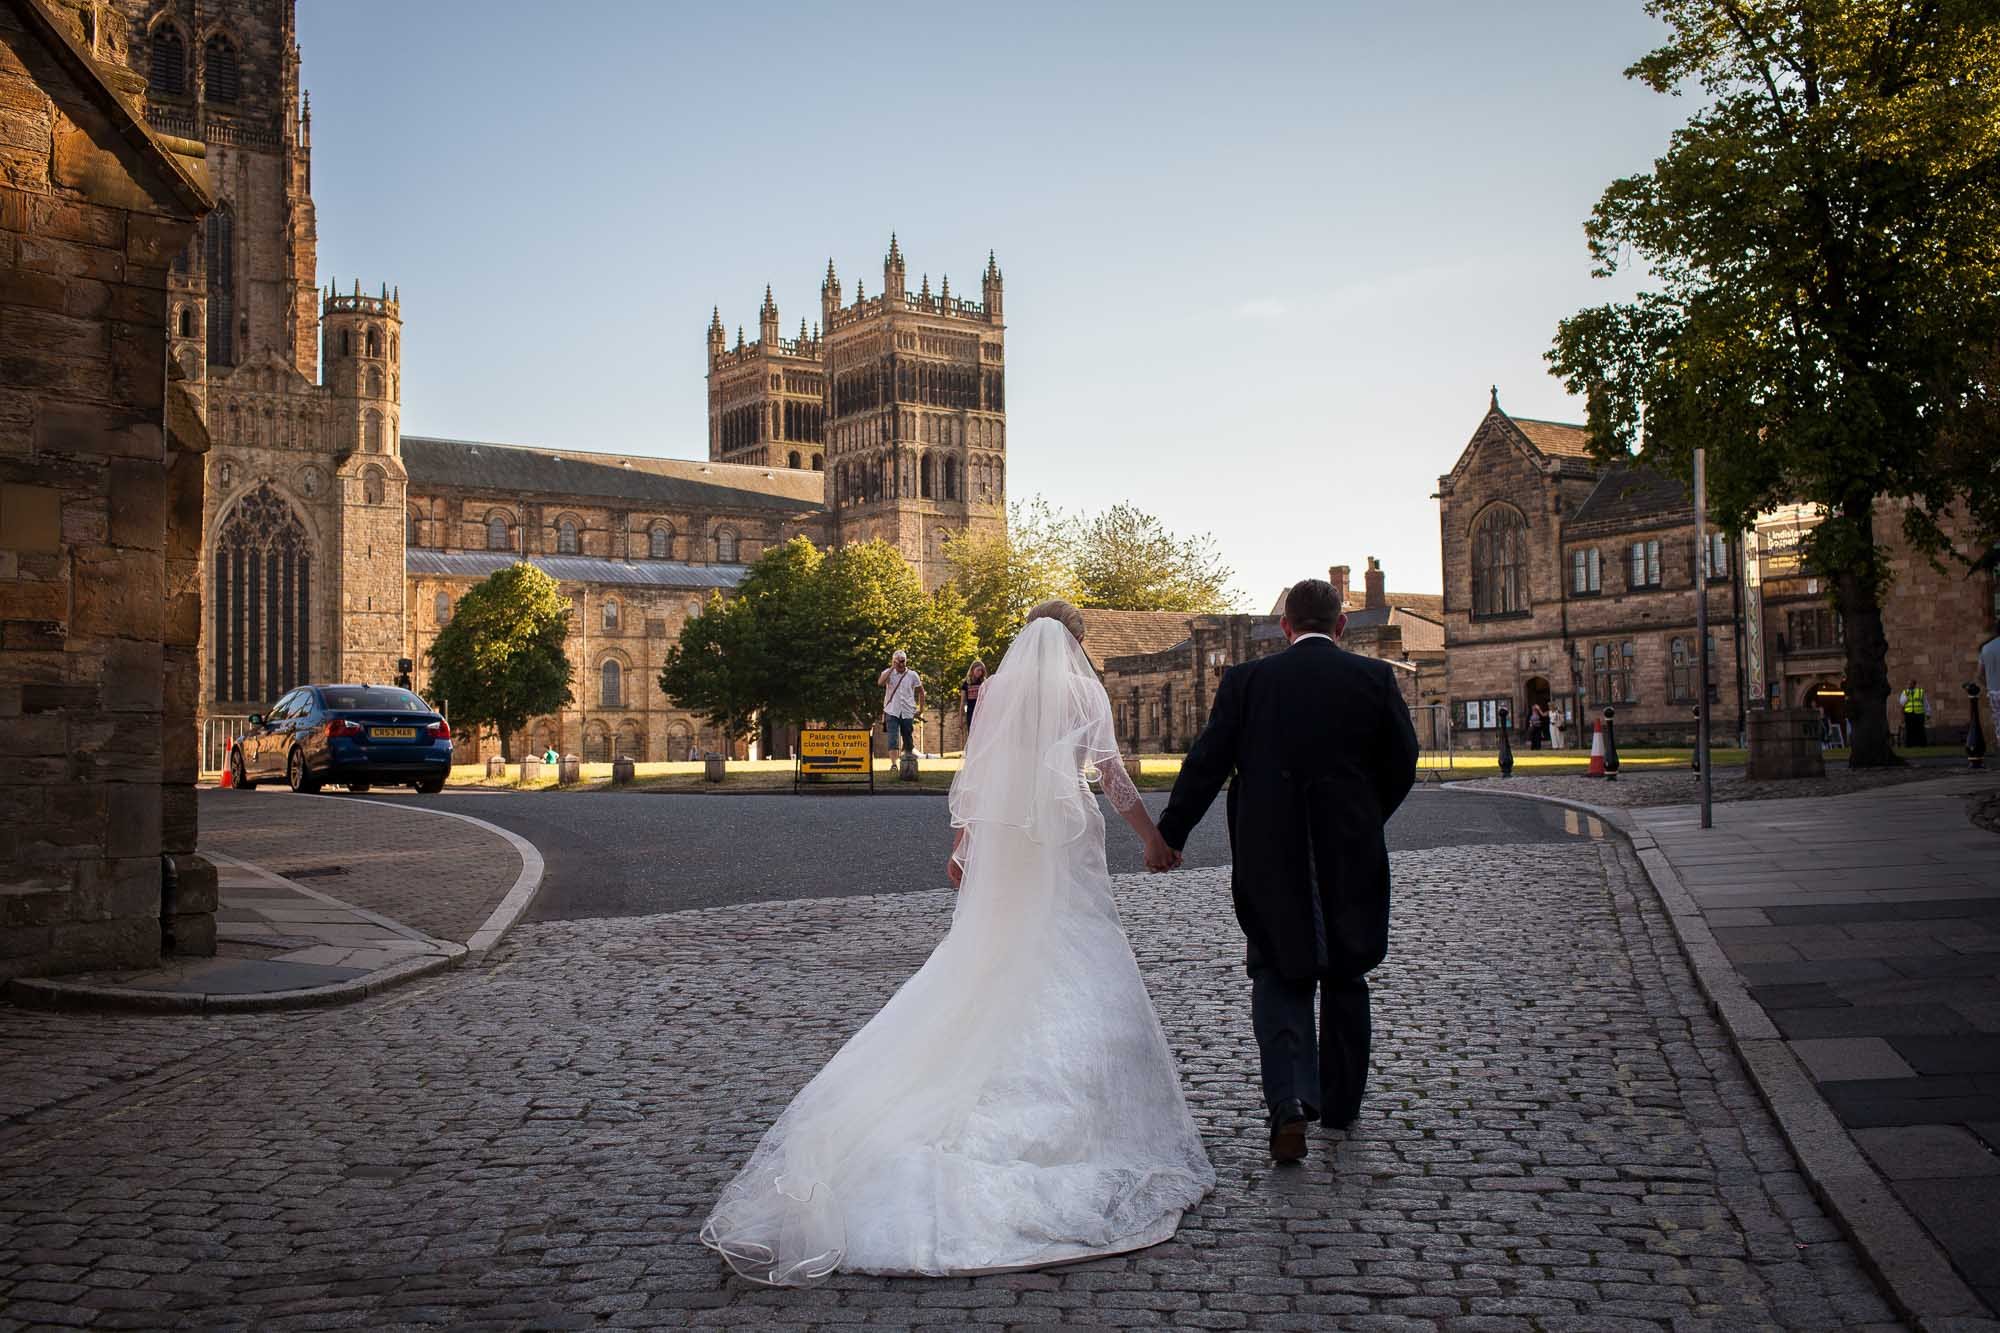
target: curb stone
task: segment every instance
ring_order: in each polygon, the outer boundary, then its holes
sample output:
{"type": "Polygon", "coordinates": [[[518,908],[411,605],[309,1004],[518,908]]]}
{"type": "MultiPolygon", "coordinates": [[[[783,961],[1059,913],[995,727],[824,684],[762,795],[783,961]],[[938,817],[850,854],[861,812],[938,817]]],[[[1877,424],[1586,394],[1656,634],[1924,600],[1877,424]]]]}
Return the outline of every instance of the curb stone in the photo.
{"type": "Polygon", "coordinates": [[[2000,1330],[1991,1313],[1852,1140],[1763,1009],[1751,997],[1684,884],[1650,833],[1636,827],[1625,808],[1608,808],[1544,794],[1482,788],[1474,792],[1537,801],[1597,816],[1628,842],[1658,896],[1700,988],[1799,1162],[1807,1183],[1848,1235],[1867,1270],[1878,1280],[1894,1309],[1924,1333],[1944,1333],[1948,1330],[2000,1330]]]}
{"type": "Polygon", "coordinates": [[[485,921],[467,940],[462,951],[476,964],[480,963],[517,923],[536,897],[545,878],[545,860],[534,844],[515,832],[470,815],[423,806],[350,798],[333,797],[324,799],[344,800],[463,821],[493,834],[509,844],[522,861],[522,868],[514,883],[485,921]]]}

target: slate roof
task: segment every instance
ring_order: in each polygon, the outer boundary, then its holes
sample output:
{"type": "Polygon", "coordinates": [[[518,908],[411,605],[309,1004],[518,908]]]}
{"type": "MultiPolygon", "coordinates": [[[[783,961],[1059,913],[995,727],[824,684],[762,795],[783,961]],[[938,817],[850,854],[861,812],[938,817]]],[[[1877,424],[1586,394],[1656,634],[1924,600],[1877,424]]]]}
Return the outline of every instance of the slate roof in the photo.
{"type": "Polygon", "coordinates": [[[526,557],[499,551],[450,551],[411,547],[406,554],[406,571],[412,575],[455,576],[481,579],[523,560],[562,582],[582,582],[671,589],[703,590],[736,587],[748,571],[744,565],[697,565],[666,560],[627,562],[595,557],[530,555],[526,557]]]}
{"type": "Polygon", "coordinates": [[[1572,529],[1588,524],[1609,527],[1653,527],[1692,513],[1692,502],[1685,484],[1645,466],[1619,466],[1608,469],[1565,525],[1572,529]]]}
{"type": "Polygon", "coordinates": [[[1110,658],[1157,653],[1177,646],[1189,638],[1189,615],[1181,612],[1136,611],[1087,608],[1080,610],[1086,624],[1083,646],[1094,667],[1101,673],[1110,658]]]}
{"type": "Polygon", "coordinates": [[[1509,420],[1544,454],[1564,457],[1589,458],[1588,430],[1580,425],[1509,416],[1509,420]]]}
{"type": "Polygon", "coordinates": [[[622,455],[405,435],[402,440],[403,458],[412,486],[453,486],[487,490],[597,497],[666,508],[717,510],[760,509],[788,513],[824,512],[824,473],[634,455],[622,455]]]}

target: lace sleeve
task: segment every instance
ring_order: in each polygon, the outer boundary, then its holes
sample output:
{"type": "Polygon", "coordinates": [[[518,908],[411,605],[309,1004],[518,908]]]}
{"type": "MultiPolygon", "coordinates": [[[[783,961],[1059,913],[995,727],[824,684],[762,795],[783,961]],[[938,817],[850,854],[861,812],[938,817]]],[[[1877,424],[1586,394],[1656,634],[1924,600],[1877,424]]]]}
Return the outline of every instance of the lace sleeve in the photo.
{"type": "Polygon", "coordinates": [[[1120,761],[1114,757],[1097,764],[1097,771],[1105,794],[1115,809],[1122,813],[1142,803],[1140,795],[1120,761]]]}

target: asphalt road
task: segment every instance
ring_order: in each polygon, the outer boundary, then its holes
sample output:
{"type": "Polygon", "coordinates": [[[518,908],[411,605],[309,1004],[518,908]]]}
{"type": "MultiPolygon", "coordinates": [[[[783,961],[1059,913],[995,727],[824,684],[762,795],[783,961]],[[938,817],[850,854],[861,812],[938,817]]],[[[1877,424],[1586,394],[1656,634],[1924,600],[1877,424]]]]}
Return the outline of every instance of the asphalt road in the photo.
{"type": "MultiPolygon", "coordinates": [[[[527,920],[556,921],[629,916],[755,902],[928,890],[942,887],[950,836],[944,799],[937,795],[818,796],[466,791],[427,797],[377,791],[369,799],[417,802],[491,821],[532,841],[546,857],[546,878],[527,920]]],[[[1534,844],[1574,842],[1557,807],[1506,797],[1418,789],[1392,820],[1388,838],[1393,851],[1488,844],[1497,858],[1531,859],[1534,844]]],[[[1220,800],[1191,838],[1185,854],[1189,867],[1225,866],[1231,860],[1220,800]]],[[[1108,857],[1113,874],[1143,871],[1140,845],[1107,805],[1108,857]]],[[[1145,797],[1156,817],[1167,801],[1164,792],[1145,797]]]]}

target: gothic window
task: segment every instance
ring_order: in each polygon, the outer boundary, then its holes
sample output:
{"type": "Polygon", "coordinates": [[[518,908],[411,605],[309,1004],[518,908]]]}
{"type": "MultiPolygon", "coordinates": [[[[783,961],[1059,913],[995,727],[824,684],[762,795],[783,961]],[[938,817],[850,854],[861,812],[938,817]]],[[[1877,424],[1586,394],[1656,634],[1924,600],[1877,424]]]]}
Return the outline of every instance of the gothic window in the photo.
{"type": "Polygon", "coordinates": [[[364,416],[364,448],[367,453],[381,453],[383,446],[382,418],[380,413],[371,409],[364,416]]]}
{"type": "Polygon", "coordinates": [[[500,514],[491,514],[486,521],[486,549],[504,551],[512,549],[510,526],[506,517],[500,514]]]}
{"type": "Polygon", "coordinates": [[[233,106],[239,99],[241,91],[241,71],[236,49],[226,37],[218,34],[209,38],[204,51],[204,80],[205,100],[212,105],[233,106]]]}
{"type": "Polygon", "coordinates": [[[340,331],[339,344],[340,355],[344,357],[351,355],[351,334],[349,330],[344,329],[340,331]]]}
{"type": "Polygon", "coordinates": [[[702,613],[702,605],[700,601],[696,600],[690,600],[686,605],[686,612],[689,617],[699,617],[702,613]]]}
{"type": "Polygon", "coordinates": [[[959,499],[960,485],[960,466],[957,458],[947,457],[944,462],[943,477],[943,498],[948,501],[959,499]]]}
{"type": "Polygon", "coordinates": [[[368,374],[366,391],[368,396],[378,398],[382,396],[383,386],[383,379],[379,370],[371,368],[368,374]]]}
{"type": "MultiPolygon", "coordinates": [[[[380,346],[378,330],[372,326],[367,329],[366,336],[366,351],[368,356],[375,357],[380,355],[380,346]]],[[[371,380],[372,384],[379,385],[379,374],[371,380]]]]}
{"type": "Polygon", "coordinates": [[[385,473],[379,468],[370,466],[363,474],[363,499],[366,504],[382,504],[385,497],[385,473]]]}
{"type": "Polygon", "coordinates": [[[399,336],[393,333],[389,336],[389,357],[393,365],[399,358],[399,336]]]}
{"type": "Polygon", "coordinates": [[[616,631],[619,627],[619,606],[616,600],[608,600],[603,604],[602,613],[603,628],[607,631],[616,631]]]}
{"type": "Polygon", "coordinates": [[[636,722],[628,720],[619,726],[616,744],[616,757],[630,758],[635,761],[643,762],[646,758],[644,733],[636,722]]]}
{"type": "Polygon", "coordinates": [[[824,458],[822,454],[818,453],[812,454],[811,465],[813,471],[820,472],[824,472],[824,458]]]}
{"type": "Polygon", "coordinates": [[[406,529],[406,544],[411,547],[419,547],[423,544],[421,538],[422,530],[422,515],[420,510],[413,506],[408,510],[406,529]]]}
{"type": "Polygon", "coordinates": [[[204,255],[208,285],[208,361],[217,364],[234,364],[234,339],[235,335],[233,213],[227,201],[219,203],[203,224],[204,255]]]}
{"type": "Polygon", "coordinates": [[[621,666],[617,660],[607,658],[601,665],[601,680],[600,705],[609,708],[621,707],[621,666]]]}
{"type": "Polygon", "coordinates": [[[311,657],[311,556],[304,526],[289,502],[265,484],[248,493],[219,528],[212,564],[212,659],[215,700],[228,703],[260,703],[277,697],[309,677],[311,657]]]}
{"type": "Polygon", "coordinates": [[[169,26],[164,28],[152,38],[150,54],[149,93],[155,96],[182,96],[186,88],[186,50],[179,31],[169,26]]]}
{"type": "Polygon", "coordinates": [[[922,456],[920,463],[919,496],[924,499],[934,498],[934,480],[933,476],[935,460],[931,454],[927,453],[922,456]]]}
{"type": "Polygon", "coordinates": [[[578,554],[578,535],[576,523],[569,519],[562,519],[558,526],[557,539],[557,550],[559,554],[578,554]]]}
{"type": "Polygon", "coordinates": [[[180,337],[184,338],[191,337],[193,332],[192,325],[192,311],[186,307],[181,307],[178,318],[178,332],[180,337]]]}
{"type": "Polygon", "coordinates": [[[649,531],[649,556],[654,559],[671,559],[672,528],[664,524],[657,524],[649,531]]]}
{"type": "Polygon", "coordinates": [[[738,535],[733,529],[725,527],[718,530],[714,538],[714,558],[717,563],[734,564],[738,559],[738,535]]]}
{"type": "Polygon", "coordinates": [[[1529,610],[1526,524],[1520,512],[1507,505],[1495,505],[1479,518],[1473,529],[1471,556],[1472,584],[1472,612],[1473,616],[1498,616],[1529,610]]]}
{"type": "Polygon", "coordinates": [[[793,469],[799,469],[801,466],[801,454],[795,450],[788,453],[788,466],[793,469]]]}
{"type": "Polygon", "coordinates": [[[435,594],[433,607],[435,622],[441,626],[451,621],[452,605],[449,593],[440,591],[435,594]]]}
{"type": "Polygon", "coordinates": [[[592,763],[607,763],[610,759],[610,741],[608,731],[602,723],[593,722],[586,728],[584,740],[584,761],[592,763]]]}

